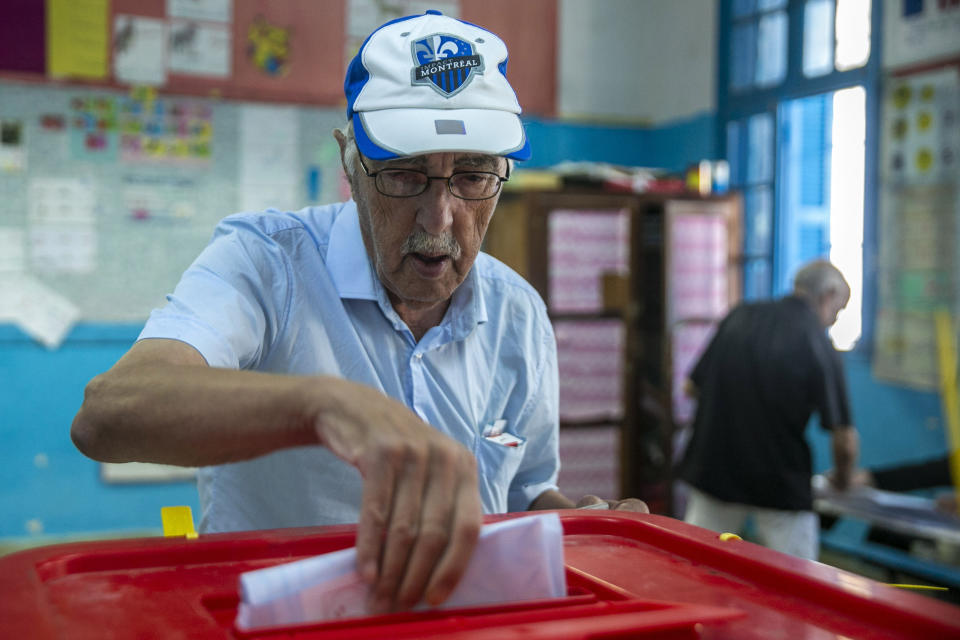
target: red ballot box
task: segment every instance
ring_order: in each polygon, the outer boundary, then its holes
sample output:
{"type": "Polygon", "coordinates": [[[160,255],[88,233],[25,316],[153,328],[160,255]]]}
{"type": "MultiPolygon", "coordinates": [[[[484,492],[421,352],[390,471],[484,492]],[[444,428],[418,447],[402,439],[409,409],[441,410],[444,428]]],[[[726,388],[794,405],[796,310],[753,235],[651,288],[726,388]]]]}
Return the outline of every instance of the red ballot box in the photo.
{"type": "Polygon", "coordinates": [[[960,638],[960,608],[830,567],[791,557],[735,538],[724,540],[715,533],[664,516],[598,511],[561,511],[568,595],[562,598],[483,607],[412,612],[242,632],[233,627],[238,604],[238,576],[243,572],[353,546],[355,526],[268,530],[184,538],[144,538],[63,544],[26,550],[0,558],[0,638],[87,638],[101,640],[116,638],[265,638],[278,640],[396,638],[530,639],[597,638],[813,639],[960,638]]]}

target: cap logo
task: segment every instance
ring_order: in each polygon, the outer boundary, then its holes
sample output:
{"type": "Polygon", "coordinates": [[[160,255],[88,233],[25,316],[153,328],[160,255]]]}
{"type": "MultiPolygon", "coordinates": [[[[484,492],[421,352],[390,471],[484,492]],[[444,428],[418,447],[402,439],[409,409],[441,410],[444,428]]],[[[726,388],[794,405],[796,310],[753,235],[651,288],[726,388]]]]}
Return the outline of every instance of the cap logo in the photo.
{"type": "Polygon", "coordinates": [[[475,75],[482,73],[484,66],[481,56],[475,53],[473,47],[470,43],[449,34],[435,34],[412,42],[412,52],[415,65],[411,73],[412,85],[422,84],[431,86],[444,97],[451,97],[466,87],[475,75]]]}

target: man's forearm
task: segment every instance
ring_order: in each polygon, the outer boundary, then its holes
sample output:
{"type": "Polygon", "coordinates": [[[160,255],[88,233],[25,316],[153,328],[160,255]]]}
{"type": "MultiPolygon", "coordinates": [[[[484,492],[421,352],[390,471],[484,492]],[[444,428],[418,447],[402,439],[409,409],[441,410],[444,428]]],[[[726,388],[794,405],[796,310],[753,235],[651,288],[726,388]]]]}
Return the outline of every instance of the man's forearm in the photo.
{"type": "Polygon", "coordinates": [[[834,465],[834,484],[841,489],[845,489],[849,484],[857,463],[859,446],[859,440],[856,430],[851,426],[838,426],[832,431],[832,449],[834,465]]]}
{"type": "Polygon", "coordinates": [[[165,362],[138,362],[134,359],[126,363],[122,360],[114,368],[91,381],[86,390],[84,402],[74,421],[71,434],[78,448],[93,459],[115,462],[139,461],[191,466],[208,465],[247,459],[286,447],[317,443],[316,431],[304,416],[300,399],[305,384],[322,384],[320,380],[165,362]]]}

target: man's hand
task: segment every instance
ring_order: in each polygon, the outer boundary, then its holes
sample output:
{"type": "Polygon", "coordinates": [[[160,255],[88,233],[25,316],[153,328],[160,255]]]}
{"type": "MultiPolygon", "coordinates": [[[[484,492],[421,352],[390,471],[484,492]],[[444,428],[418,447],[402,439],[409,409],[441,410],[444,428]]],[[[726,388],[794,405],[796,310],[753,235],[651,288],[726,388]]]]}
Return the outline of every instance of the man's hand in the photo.
{"type": "Polygon", "coordinates": [[[608,510],[616,510],[643,513],[649,513],[649,508],[646,503],[638,499],[630,498],[619,500],[605,500],[594,495],[585,495],[576,504],[576,508],[591,508],[591,505],[601,505],[606,503],[608,510]]]}
{"type": "Polygon", "coordinates": [[[872,473],[869,469],[859,468],[852,472],[845,486],[841,487],[836,480],[836,475],[833,469],[827,470],[823,475],[828,481],[831,487],[837,490],[852,490],[863,487],[873,487],[875,484],[872,473]]]}
{"type": "Polygon", "coordinates": [[[372,587],[368,609],[374,614],[411,608],[424,599],[431,604],[441,604],[450,594],[466,570],[478,537],[482,521],[475,457],[463,446],[421,420],[403,404],[364,386],[339,379],[335,406],[326,405],[316,416],[315,426],[320,442],[338,456],[358,468],[364,480],[356,543],[358,572],[372,587]]]}
{"type": "Polygon", "coordinates": [[[575,503],[558,491],[552,490],[546,490],[535,499],[527,509],[532,510],[568,509],[583,508],[597,508],[590,505],[606,505],[607,509],[645,513],[649,513],[649,508],[643,501],[632,498],[620,500],[605,500],[594,495],[586,495],[575,503]]]}

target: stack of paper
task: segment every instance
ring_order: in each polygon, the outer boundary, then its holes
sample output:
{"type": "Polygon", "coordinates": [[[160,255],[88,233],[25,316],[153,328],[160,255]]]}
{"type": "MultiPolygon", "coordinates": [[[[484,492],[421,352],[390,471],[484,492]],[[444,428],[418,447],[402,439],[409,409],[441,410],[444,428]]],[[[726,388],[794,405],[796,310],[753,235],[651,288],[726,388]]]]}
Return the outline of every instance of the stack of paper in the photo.
{"type": "MultiPolygon", "coordinates": [[[[566,595],[562,526],[556,512],[501,521],[483,527],[474,554],[460,583],[442,607],[463,607],[538,599],[562,597],[566,595]]],[[[365,604],[370,590],[355,571],[356,549],[352,548],[246,573],[240,576],[241,601],[235,625],[238,629],[245,630],[267,626],[287,625],[366,615],[365,604]]]]}

